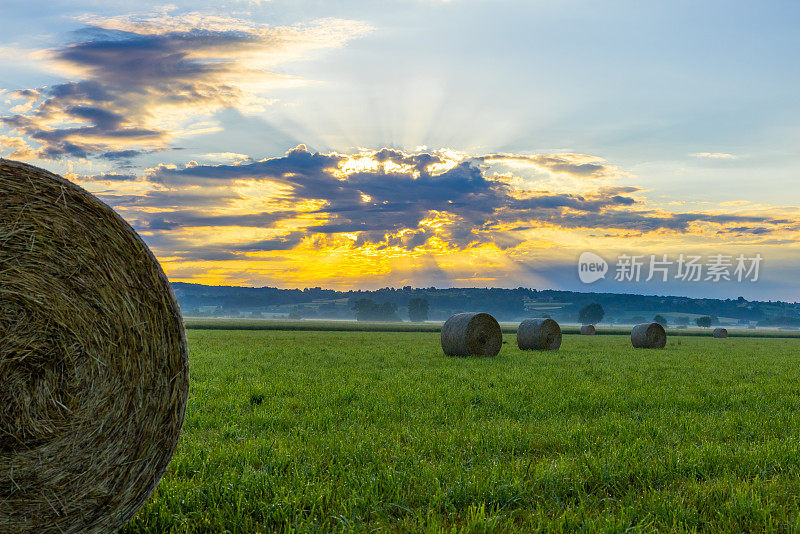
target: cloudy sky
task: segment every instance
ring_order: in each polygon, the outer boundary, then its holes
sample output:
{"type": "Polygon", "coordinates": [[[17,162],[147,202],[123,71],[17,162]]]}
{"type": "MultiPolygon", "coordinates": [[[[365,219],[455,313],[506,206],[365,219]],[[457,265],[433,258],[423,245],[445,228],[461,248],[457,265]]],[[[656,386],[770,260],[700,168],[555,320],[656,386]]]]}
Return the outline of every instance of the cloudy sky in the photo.
{"type": "Polygon", "coordinates": [[[372,2],[295,0],[155,3],[143,1],[4,0],[0,28],[0,155],[58,171],[108,202],[142,234],[174,281],[290,287],[479,286],[552,288],[798,300],[800,236],[800,111],[798,62],[800,3],[712,2],[413,0],[372,2]],[[667,274],[646,280],[649,260],[676,260],[682,254],[706,264],[718,254],[731,258],[731,280],[681,280],[676,261],[667,274]],[[595,252],[611,264],[606,278],[587,286],[579,281],[576,261],[585,250],[595,252]],[[642,280],[615,280],[615,267],[621,254],[641,256],[644,263],[642,280]],[[758,281],[735,279],[736,258],[762,257],[758,281]]]}

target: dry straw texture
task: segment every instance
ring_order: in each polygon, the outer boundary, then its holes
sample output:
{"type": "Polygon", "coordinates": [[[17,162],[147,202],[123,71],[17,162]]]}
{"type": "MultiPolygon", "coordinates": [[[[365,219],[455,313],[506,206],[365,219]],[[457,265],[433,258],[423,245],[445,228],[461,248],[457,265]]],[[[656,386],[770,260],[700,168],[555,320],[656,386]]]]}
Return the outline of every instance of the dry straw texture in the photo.
{"type": "Polygon", "coordinates": [[[654,322],[652,323],[644,323],[634,326],[631,333],[631,342],[635,348],[655,348],[660,349],[665,347],[666,343],[666,333],[662,325],[654,322]]]}
{"type": "Polygon", "coordinates": [[[713,332],[713,337],[716,338],[727,338],[728,336],[728,332],[726,328],[716,328],[713,332]]]}
{"type": "Polygon", "coordinates": [[[580,330],[580,334],[583,335],[595,335],[596,333],[596,329],[594,325],[582,325],[580,330]]]}
{"type": "Polygon", "coordinates": [[[111,532],[127,522],[152,492],[172,457],[184,418],[188,392],[188,364],[186,340],[179,310],[165,275],[144,243],[120,217],[90,194],[59,177],[35,167],[0,159],[0,532],[111,532]]]}
{"type": "Polygon", "coordinates": [[[562,335],[560,327],[556,321],[548,318],[525,319],[519,326],[517,333],[517,343],[519,348],[523,350],[557,350],[561,347],[562,335]]]}
{"type": "Polygon", "coordinates": [[[460,313],[450,317],[443,326],[441,333],[441,342],[443,350],[448,356],[480,356],[493,357],[498,354],[502,346],[502,334],[499,324],[493,316],[485,313],[460,313]]]}

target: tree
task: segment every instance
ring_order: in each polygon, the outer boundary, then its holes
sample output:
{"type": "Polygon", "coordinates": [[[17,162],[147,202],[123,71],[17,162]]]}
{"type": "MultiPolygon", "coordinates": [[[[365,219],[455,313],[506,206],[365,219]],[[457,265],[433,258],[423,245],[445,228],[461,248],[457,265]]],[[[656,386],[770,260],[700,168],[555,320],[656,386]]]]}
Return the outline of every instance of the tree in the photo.
{"type": "Polygon", "coordinates": [[[591,324],[595,324],[600,322],[604,316],[605,313],[603,307],[598,303],[592,303],[580,309],[579,314],[579,322],[584,325],[591,324]]]}
{"type": "Polygon", "coordinates": [[[386,302],[379,304],[372,300],[365,298],[361,298],[354,302],[353,308],[357,321],[374,321],[387,322],[400,320],[397,314],[397,307],[396,303],[386,302]]]}
{"type": "Polygon", "coordinates": [[[409,319],[413,322],[423,322],[427,320],[429,315],[429,304],[426,299],[417,297],[409,299],[408,308],[409,319]]]}
{"type": "Polygon", "coordinates": [[[667,318],[660,314],[657,314],[653,319],[653,321],[663,326],[667,326],[668,322],[667,318]]]}
{"type": "Polygon", "coordinates": [[[711,326],[712,322],[712,318],[709,316],[704,316],[696,318],[695,322],[698,327],[702,327],[707,328],[711,326]]]}
{"type": "Polygon", "coordinates": [[[676,318],[675,319],[675,324],[679,326],[687,326],[690,322],[690,321],[689,317],[685,316],[680,316],[676,318]]]}

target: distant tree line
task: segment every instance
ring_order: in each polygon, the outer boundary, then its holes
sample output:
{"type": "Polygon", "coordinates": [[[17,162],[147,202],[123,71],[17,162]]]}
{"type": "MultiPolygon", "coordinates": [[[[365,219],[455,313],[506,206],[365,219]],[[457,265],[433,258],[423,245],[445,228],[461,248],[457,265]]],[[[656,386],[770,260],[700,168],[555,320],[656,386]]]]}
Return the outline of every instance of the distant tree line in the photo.
{"type": "MultiPolygon", "coordinates": [[[[308,317],[319,316],[354,317],[356,301],[367,299],[379,304],[390,303],[396,306],[394,313],[406,319],[406,308],[410,320],[425,320],[423,310],[413,299],[424,299],[427,303],[427,319],[443,320],[455,313],[466,311],[483,311],[493,314],[498,320],[513,321],[547,314],[562,322],[586,321],[597,322],[597,316],[580,315],[582,310],[596,303],[603,311],[602,320],[609,322],[612,316],[616,322],[645,322],[647,317],[677,315],[724,316],[747,322],[770,321],[787,324],[800,319],[800,306],[788,303],[747,301],[741,297],[734,299],[697,299],[684,297],[543,290],[527,288],[506,289],[500,288],[453,288],[447,289],[402,287],[363,291],[335,291],[318,287],[302,289],[254,288],[173,283],[174,289],[182,308],[187,311],[209,306],[219,307],[220,315],[236,315],[241,312],[258,313],[267,312],[266,307],[282,307],[293,306],[299,315],[308,317]],[[545,304],[553,302],[553,307],[527,306],[531,303],[545,304]],[[335,300],[343,301],[339,307],[324,302],[335,300]],[[633,318],[630,310],[637,310],[633,318]]],[[[393,316],[389,311],[377,313],[382,316],[393,316]]]]}
{"type": "Polygon", "coordinates": [[[400,321],[397,311],[398,308],[396,304],[391,302],[377,303],[370,299],[362,298],[355,301],[353,308],[357,321],[395,322],[400,321]]]}
{"type": "MultiPolygon", "coordinates": [[[[371,299],[363,298],[356,300],[353,304],[353,310],[358,321],[395,322],[401,320],[398,311],[398,305],[392,302],[386,302],[378,303],[371,299]]],[[[413,298],[408,301],[407,307],[409,319],[413,322],[422,322],[428,320],[429,307],[428,300],[421,298],[413,298]]]]}
{"type": "Polygon", "coordinates": [[[758,326],[789,326],[800,327],[800,318],[796,317],[777,317],[760,321],[759,320],[758,326]]]}

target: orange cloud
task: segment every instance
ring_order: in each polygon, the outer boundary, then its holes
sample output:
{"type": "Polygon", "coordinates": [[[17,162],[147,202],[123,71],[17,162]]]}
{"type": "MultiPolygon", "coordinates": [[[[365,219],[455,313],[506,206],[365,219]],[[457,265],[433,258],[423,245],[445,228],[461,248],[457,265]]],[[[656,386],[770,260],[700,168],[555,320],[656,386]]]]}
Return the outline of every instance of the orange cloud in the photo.
{"type": "MultiPolygon", "coordinates": [[[[211,283],[258,283],[352,287],[378,280],[408,280],[417,273],[421,278],[485,284],[488,278],[519,280],[532,277],[531,264],[569,263],[578,252],[601,243],[604,250],[656,250],[665,253],[687,247],[782,247],[800,240],[796,209],[745,209],[740,205],[719,205],[710,210],[679,212],[653,208],[636,185],[586,181],[581,192],[549,191],[511,174],[489,174],[484,155],[459,154],[448,151],[412,152],[384,149],[347,154],[311,152],[302,145],[281,156],[257,161],[227,156],[228,164],[159,165],[131,183],[122,176],[97,175],[83,180],[102,184],[101,196],[124,215],[145,237],[175,279],[211,283]]],[[[537,155],[517,155],[523,161],[538,161],[537,155]]]]}
{"type": "Polygon", "coordinates": [[[75,80],[37,89],[16,92],[12,96],[27,101],[10,109],[11,114],[0,118],[0,124],[39,146],[37,157],[46,159],[99,157],[112,160],[167,148],[175,138],[216,131],[219,127],[208,119],[220,109],[233,108],[245,113],[262,111],[276,101],[269,93],[278,87],[294,87],[307,84],[307,80],[273,72],[275,67],[286,62],[305,58],[315,51],[338,47],[370,30],[364,23],[329,18],[304,26],[270,27],[239,19],[191,14],[175,17],[163,12],[149,16],[83,17],[82,21],[88,25],[84,40],[32,54],[56,72],[75,80]]]}

